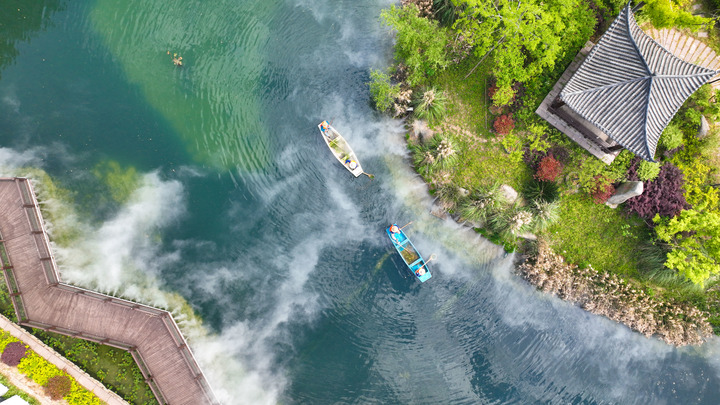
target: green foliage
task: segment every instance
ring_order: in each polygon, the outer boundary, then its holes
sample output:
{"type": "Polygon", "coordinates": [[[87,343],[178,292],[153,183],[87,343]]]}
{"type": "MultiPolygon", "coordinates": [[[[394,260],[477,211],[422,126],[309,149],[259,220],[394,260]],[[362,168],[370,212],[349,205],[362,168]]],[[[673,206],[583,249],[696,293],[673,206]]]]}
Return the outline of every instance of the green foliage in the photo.
{"type": "Polygon", "coordinates": [[[20,362],[18,366],[18,370],[40,385],[45,385],[52,376],[61,375],[62,371],[52,364],[48,362],[33,351],[30,351],[20,362]]]}
{"type": "Polygon", "coordinates": [[[547,128],[547,124],[533,123],[527,126],[528,134],[527,141],[528,147],[531,151],[546,152],[552,145],[548,140],[545,132],[547,128]]]}
{"type": "Polygon", "coordinates": [[[445,26],[449,26],[453,24],[457,18],[460,10],[458,8],[451,0],[433,0],[433,10],[435,14],[435,18],[439,21],[445,26]]]}
{"type": "Polygon", "coordinates": [[[532,178],[523,189],[523,194],[526,199],[530,201],[545,202],[553,202],[559,199],[559,190],[557,184],[553,182],[544,181],[532,178]]]}
{"type": "MultiPolygon", "coordinates": [[[[69,360],[76,364],[90,375],[99,380],[107,387],[118,394],[130,403],[138,405],[148,405],[157,403],[130,353],[122,350],[84,340],[33,329],[34,334],[69,360]]],[[[91,403],[93,402],[82,402],[89,396],[80,388],[74,388],[66,398],[77,398],[77,404],[91,403]]]]}
{"type": "Polygon", "coordinates": [[[627,170],[632,160],[633,156],[631,152],[623,150],[616,158],[610,166],[606,164],[593,156],[588,156],[579,164],[578,181],[579,185],[582,190],[589,193],[597,189],[598,185],[598,179],[602,179],[604,183],[599,185],[616,183],[625,179],[627,170]]]}
{"type": "Polygon", "coordinates": [[[637,175],[640,180],[645,181],[653,180],[657,177],[660,172],[660,164],[657,162],[650,162],[643,160],[638,165],[637,175]]]}
{"type": "Polygon", "coordinates": [[[493,104],[496,106],[503,106],[511,104],[515,96],[515,92],[511,85],[505,85],[497,88],[492,96],[493,104]]]}
{"type": "Polygon", "coordinates": [[[423,119],[427,119],[431,122],[437,121],[444,117],[447,111],[447,98],[443,92],[439,91],[434,88],[432,88],[419,92],[423,95],[417,97],[413,100],[414,114],[417,118],[423,119]]]}
{"type": "Polygon", "coordinates": [[[447,170],[456,165],[458,161],[458,155],[453,146],[453,142],[449,136],[435,135],[424,143],[412,147],[413,153],[413,162],[417,172],[424,176],[431,176],[439,170],[447,170]]]}
{"type": "Polygon", "coordinates": [[[704,26],[709,27],[713,25],[712,19],[699,16],[693,16],[690,12],[683,10],[679,4],[672,0],[647,0],[645,5],[642,10],[642,14],[647,15],[651,22],[657,29],[666,28],[687,28],[691,30],[696,31],[704,26]]]}
{"type": "Polygon", "coordinates": [[[470,194],[469,198],[463,201],[460,208],[460,216],[463,221],[468,221],[485,223],[493,213],[502,209],[507,204],[502,193],[500,191],[500,185],[497,183],[487,187],[478,187],[470,194]]]}
{"type": "Polygon", "coordinates": [[[666,150],[671,150],[680,147],[683,143],[683,132],[677,124],[672,123],[667,126],[660,137],[659,142],[660,146],[666,150]]]}
{"type": "Polygon", "coordinates": [[[494,212],[488,221],[488,225],[491,231],[500,236],[503,240],[513,242],[522,234],[531,230],[534,218],[532,212],[516,205],[512,207],[494,212]]]}
{"type": "Polygon", "coordinates": [[[717,103],[720,90],[715,90],[710,84],[705,84],[689,97],[680,109],[673,120],[673,122],[687,129],[692,129],[692,134],[694,134],[700,122],[701,115],[705,115],[711,121],[717,121],[720,113],[720,105],[717,103]]]}
{"type": "Polygon", "coordinates": [[[685,199],[696,211],[703,211],[707,209],[718,209],[720,204],[720,193],[718,189],[709,184],[710,175],[713,170],[709,165],[698,159],[687,162],[680,162],[678,167],[683,173],[685,182],[683,186],[685,199]]]}
{"type": "Polygon", "coordinates": [[[501,141],[501,146],[505,149],[506,153],[510,155],[508,159],[510,162],[518,164],[522,162],[523,153],[522,146],[522,141],[519,135],[513,132],[509,132],[511,133],[506,134],[501,141]]]}
{"type": "Polygon", "coordinates": [[[0,351],[4,351],[7,345],[13,342],[19,342],[19,340],[11,335],[11,334],[5,331],[0,330],[0,351]]]}
{"type": "Polygon", "coordinates": [[[525,82],[540,75],[545,69],[553,68],[556,61],[567,48],[568,42],[565,38],[580,39],[584,42],[592,32],[594,24],[594,16],[585,3],[577,0],[522,1],[503,0],[453,0],[454,4],[464,10],[454,25],[475,47],[475,54],[481,57],[493,51],[494,69],[498,87],[506,90],[515,82],[525,82]]]}
{"type": "Polygon", "coordinates": [[[665,265],[669,268],[673,269],[694,283],[702,286],[710,276],[720,273],[720,213],[711,211],[701,212],[694,210],[683,210],[679,215],[669,219],[656,216],[653,221],[658,225],[654,228],[659,239],[668,243],[673,247],[668,256],[665,265]]]}
{"type": "Polygon", "coordinates": [[[532,225],[534,232],[543,232],[560,219],[560,204],[559,200],[548,201],[540,199],[533,201],[531,205],[534,216],[534,221],[532,225]]]}
{"type": "Polygon", "coordinates": [[[69,405],[103,405],[104,403],[96,396],[91,392],[88,391],[81,386],[74,380],[72,380],[72,387],[69,394],[66,395],[65,398],[69,405]]]}
{"type": "Polygon", "coordinates": [[[428,77],[432,77],[445,68],[451,63],[446,49],[452,38],[448,29],[440,26],[437,22],[419,16],[418,8],[413,4],[400,8],[394,6],[381,12],[381,17],[385,23],[396,31],[395,59],[399,62],[404,62],[409,68],[407,83],[411,86],[421,85],[426,82],[428,77]]]}
{"type": "Polygon", "coordinates": [[[400,86],[397,84],[393,85],[389,75],[380,70],[371,69],[370,76],[371,81],[368,84],[370,89],[370,93],[373,100],[378,111],[385,112],[389,111],[398,95],[400,91],[400,86]]]}
{"type": "Polygon", "coordinates": [[[720,117],[720,103],[717,102],[720,94],[720,89],[715,89],[709,84],[705,84],[688,98],[691,104],[690,109],[698,110],[709,119],[712,121],[717,121],[720,117]]]}
{"type": "Polygon", "coordinates": [[[427,146],[422,144],[420,145],[415,145],[411,147],[413,159],[413,165],[418,173],[426,178],[432,174],[433,174],[437,167],[435,163],[436,159],[432,150],[427,146]]]}

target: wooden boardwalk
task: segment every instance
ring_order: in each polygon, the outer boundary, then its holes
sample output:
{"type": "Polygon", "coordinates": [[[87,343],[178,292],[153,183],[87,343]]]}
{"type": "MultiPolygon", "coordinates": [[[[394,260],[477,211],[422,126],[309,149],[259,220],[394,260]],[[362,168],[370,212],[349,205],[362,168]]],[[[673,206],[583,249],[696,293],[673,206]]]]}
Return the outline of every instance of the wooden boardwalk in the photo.
{"type": "Polygon", "coordinates": [[[60,282],[55,261],[51,252],[36,199],[29,181],[22,178],[0,178],[0,255],[6,280],[20,324],[47,330],[121,348],[130,351],[140,367],[148,383],[161,404],[180,405],[219,404],[171,315],[166,311],[90,291],[60,282]]]}

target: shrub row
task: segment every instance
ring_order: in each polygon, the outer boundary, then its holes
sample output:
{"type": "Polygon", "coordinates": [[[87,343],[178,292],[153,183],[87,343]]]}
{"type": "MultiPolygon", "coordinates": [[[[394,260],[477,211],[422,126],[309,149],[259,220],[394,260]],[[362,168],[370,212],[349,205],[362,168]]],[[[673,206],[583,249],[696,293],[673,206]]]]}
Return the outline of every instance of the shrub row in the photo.
{"type": "Polygon", "coordinates": [[[61,370],[37,354],[7,332],[0,331],[0,348],[3,352],[0,356],[0,361],[11,366],[17,366],[18,371],[24,374],[43,387],[47,395],[54,399],[64,398],[69,405],[101,405],[102,401],[61,370]]]}

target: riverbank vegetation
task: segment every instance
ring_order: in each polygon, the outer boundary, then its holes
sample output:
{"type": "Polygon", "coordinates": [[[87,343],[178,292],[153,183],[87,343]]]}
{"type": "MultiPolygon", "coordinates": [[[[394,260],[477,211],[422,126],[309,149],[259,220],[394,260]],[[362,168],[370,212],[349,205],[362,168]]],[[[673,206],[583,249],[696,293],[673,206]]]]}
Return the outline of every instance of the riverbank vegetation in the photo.
{"type": "MultiPolygon", "coordinates": [[[[459,222],[468,224],[509,251],[517,251],[523,275],[541,289],[572,300],[585,308],[624,323],[646,335],[655,335],[675,345],[700,343],[712,330],[720,333],[720,206],[718,160],[718,136],[713,124],[720,116],[716,100],[719,94],[707,84],[689,98],[664,131],[653,163],[642,160],[623,150],[609,166],[594,157],[536,115],[534,111],[587,40],[597,40],[626,3],[610,0],[589,4],[575,0],[515,2],[507,0],[404,0],[402,6],[383,11],[382,18],[396,36],[395,63],[386,71],[372,71],[370,89],[377,109],[408,120],[408,144],[415,169],[427,182],[439,205],[459,222]],[[644,181],[644,192],[614,209],[604,204],[618,186],[627,181],[644,181]],[[698,136],[702,121],[708,121],[709,130],[698,136]]],[[[691,4],[658,0],[649,2],[635,15],[644,28],[682,27],[687,36],[704,29],[710,42],[717,37],[711,19],[690,13],[691,4]]]]}

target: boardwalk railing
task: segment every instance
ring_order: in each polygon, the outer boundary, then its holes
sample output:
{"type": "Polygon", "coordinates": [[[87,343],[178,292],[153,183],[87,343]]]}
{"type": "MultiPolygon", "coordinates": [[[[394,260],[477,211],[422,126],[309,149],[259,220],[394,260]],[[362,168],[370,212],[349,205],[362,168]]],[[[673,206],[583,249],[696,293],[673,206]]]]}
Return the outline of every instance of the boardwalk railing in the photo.
{"type": "Polygon", "coordinates": [[[2,268],[7,287],[11,298],[17,319],[20,322],[26,319],[26,314],[21,295],[16,279],[13,273],[13,268],[8,256],[4,241],[1,232],[0,235],[0,260],[2,264],[2,268]]]}
{"type": "MultiPolygon", "coordinates": [[[[55,261],[51,251],[48,236],[44,227],[38,203],[29,181],[23,178],[14,178],[22,203],[22,208],[27,219],[46,281],[52,287],[70,293],[100,301],[106,304],[116,305],[147,316],[160,318],[166,332],[171,337],[176,349],[181,355],[193,378],[193,383],[199,386],[203,396],[209,404],[219,404],[214,394],[172,315],[167,311],[70,285],[61,282],[55,261]]],[[[138,365],[146,381],[161,404],[169,404],[165,393],[138,349],[134,345],[105,336],[101,336],[29,319],[27,315],[18,283],[2,236],[0,233],[0,259],[7,286],[10,293],[19,323],[52,332],[84,339],[129,351],[138,365]]]]}
{"type": "Polygon", "coordinates": [[[50,250],[48,237],[43,225],[42,218],[37,200],[29,182],[27,179],[16,179],[16,184],[20,192],[23,207],[29,223],[43,268],[47,283],[50,285],[57,285],[60,281],[55,262],[50,250]]]}

